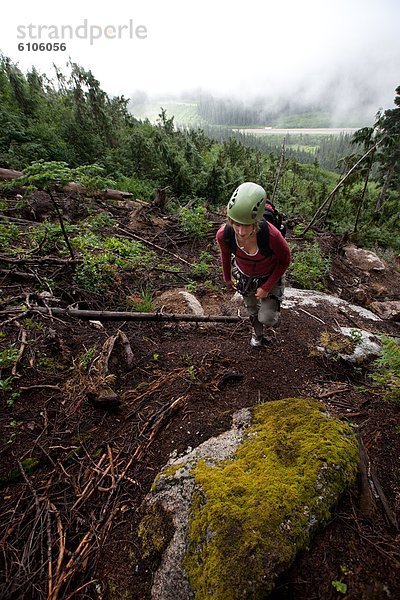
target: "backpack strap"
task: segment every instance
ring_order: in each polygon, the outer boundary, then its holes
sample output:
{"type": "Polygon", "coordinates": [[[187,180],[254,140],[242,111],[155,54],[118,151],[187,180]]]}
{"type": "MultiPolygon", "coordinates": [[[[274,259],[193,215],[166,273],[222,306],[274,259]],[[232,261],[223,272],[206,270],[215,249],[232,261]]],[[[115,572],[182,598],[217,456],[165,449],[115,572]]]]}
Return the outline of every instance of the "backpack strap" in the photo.
{"type": "MultiPolygon", "coordinates": [[[[273,255],[273,253],[269,246],[269,229],[267,221],[263,218],[260,222],[260,229],[257,234],[257,243],[259,250],[263,255],[268,257],[273,255]]],[[[224,229],[224,240],[228,245],[232,254],[235,255],[237,247],[235,233],[232,226],[228,222],[224,229]]]]}
{"type": "Polygon", "coordinates": [[[228,245],[232,254],[235,254],[237,245],[236,244],[235,234],[232,226],[228,223],[226,223],[224,230],[224,240],[228,245]]]}
{"type": "Polygon", "coordinates": [[[268,257],[273,255],[273,251],[271,249],[269,245],[269,241],[270,235],[268,223],[263,216],[260,222],[260,229],[257,234],[257,242],[259,250],[263,255],[268,257]]]}

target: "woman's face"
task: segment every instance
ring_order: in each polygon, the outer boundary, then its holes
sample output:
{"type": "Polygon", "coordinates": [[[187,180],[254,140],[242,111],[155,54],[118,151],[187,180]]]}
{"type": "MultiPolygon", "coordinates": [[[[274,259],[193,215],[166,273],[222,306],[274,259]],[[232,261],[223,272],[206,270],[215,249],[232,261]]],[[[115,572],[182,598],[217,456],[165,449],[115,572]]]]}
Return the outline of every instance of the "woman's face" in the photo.
{"type": "Polygon", "coordinates": [[[234,230],[236,235],[241,238],[246,238],[252,235],[255,229],[254,224],[252,224],[246,225],[233,222],[232,221],[232,226],[234,230]]]}

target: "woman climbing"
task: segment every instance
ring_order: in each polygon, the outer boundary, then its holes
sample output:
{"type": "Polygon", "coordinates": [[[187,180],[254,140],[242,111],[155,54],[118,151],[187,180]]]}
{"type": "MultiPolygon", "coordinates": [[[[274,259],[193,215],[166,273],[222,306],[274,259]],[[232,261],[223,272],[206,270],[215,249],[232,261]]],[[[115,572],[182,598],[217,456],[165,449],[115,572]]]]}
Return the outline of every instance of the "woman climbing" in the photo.
{"type": "Polygon", "coordinates": [[[234,191],[227,205],[228,222],[219,229],[216,236],[221,252],[223,277],[228,287],[235,289],[242,294],[252,325],[251,346],[257,348],[267,345],[270,340],[264,334],[264,327],[275,327],[280,320],[280,308],[284,291],[284,274],[290,264],[291,256],[287,242],[277,228],[263,218],[267,198],[265,190],[258,184],[251,182],[244,182],[234,191]]]}

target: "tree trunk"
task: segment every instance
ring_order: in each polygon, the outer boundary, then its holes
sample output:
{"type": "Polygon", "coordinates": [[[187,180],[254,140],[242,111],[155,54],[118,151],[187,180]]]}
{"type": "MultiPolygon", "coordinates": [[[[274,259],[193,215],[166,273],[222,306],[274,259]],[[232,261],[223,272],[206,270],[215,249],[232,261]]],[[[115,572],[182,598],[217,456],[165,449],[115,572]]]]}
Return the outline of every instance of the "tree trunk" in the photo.
{"type": "Polygon", "coordinates": [[[371,164],[366,175],[366,176],[362,193],[360,201],[357,210],[356,218],[354,228],[354,234],[357,230],[358,224],[361,212],[362,206],[363,205],[366,192],[369,179],[372,165],[372,161],[371,164]]]}
{"type": "Polygon", "coordinates": [[[276,175],[273,192],[271,199],[271,203],[273,204],[275,199],[278,188],[279,181],[280,175],[284,160],[285,154],[285,148],[286,138],[285,136],[282,146],[280,160],[278,168],[276,175]]]}
{"type": "Polygon", "coordinates": [[[315,222],[317,218],[323,209],[332,199],[338,190],[364,159],[372,153],[377,147],[379,143],[377,143],[367,151],[348,172],[339,182],[316,211],[310,222],[304,230],[303,229],[302,235],[304,236],[310,228],[315,222]]]}
{"type": "Polygon", "coordinates": [[[377,213],[379,212],[384,202],[386,191],[392,176],[393,168],[387,173],[387,174],[380,193],[379,197],[378,197],[374,212],[377,213]]]}

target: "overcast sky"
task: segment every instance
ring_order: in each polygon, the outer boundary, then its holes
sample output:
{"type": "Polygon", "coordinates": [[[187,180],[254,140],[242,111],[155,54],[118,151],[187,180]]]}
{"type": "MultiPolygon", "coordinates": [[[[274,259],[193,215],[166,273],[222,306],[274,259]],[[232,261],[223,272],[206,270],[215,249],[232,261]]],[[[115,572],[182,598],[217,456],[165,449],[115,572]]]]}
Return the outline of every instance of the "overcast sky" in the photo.
{"type": "Polygon", "coordinates": [[[42,72],[52,75],[51,63],[55,62],[62,69],[69,57],[86,68],[90,68],[108,93],[129,95],[136,90],[143,90],[150,94],[165,95],[198,88],[217,94],[238,97],[248,102],[257,97],[279,97],[281,93],[298,94],[311,99],[335,77],[342,89],[341,95],[333,91],[338,102],[348,103],[350,96],[360,93],[360,82],[366,82],[373,102],[384,108],[393,107],[394,90],[400,83],[400,2],[395,0],[248,0],[238,3],[228,0],[202,0],[198,2],[183,0],[117,0],[103,4],[73,0],[58,3],[53,0],[21,0],[9,4],[7,13],[3,12],[0,27],[0,49],[25,71],[33,64],[42,72]],[[27,43],[63,41],[67,43],[65,52],[27,50],[27,43]],[[66,33],[63,40],[55,39],[63,24],[74,30],[74,40],[66,33]],[[100,39],[89,40],[90,27],[95,27],[94,35],[101,35],[100,39]],[[76,30],[83,36],[86,18],[87,39],[77,39],[76,30]],[[39,39],[38,25],[49,27],[39,39]],[[120,35],[118,40],[118,26],[125,26],[120,35]],[[24,43],[24,49],[18,52],[18,43],[24,43]]]}

